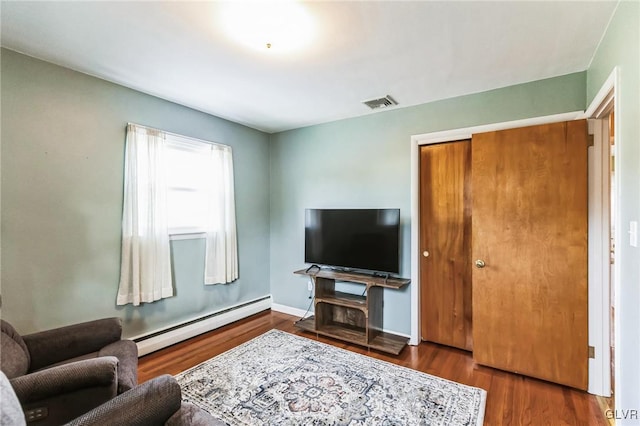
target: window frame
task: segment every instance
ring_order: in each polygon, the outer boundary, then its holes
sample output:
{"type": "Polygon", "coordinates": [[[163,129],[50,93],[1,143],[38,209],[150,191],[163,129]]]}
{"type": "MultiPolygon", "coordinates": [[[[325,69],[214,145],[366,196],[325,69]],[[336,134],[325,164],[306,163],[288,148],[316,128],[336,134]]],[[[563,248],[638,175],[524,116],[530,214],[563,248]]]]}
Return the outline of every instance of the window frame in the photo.
{"type": "MultiPolygon", "coordinates": [[[[229,145],[222,144],[181,135],[165,132],[166,136],[167,152],[184,150],[182,151],[193,153],[198,153],[202,155],[208,155],[212,149],[232,150],[229,145]]],[[[185,240],[202,239],[206,238],[207,232],[203,226],[196,226],[174,227],[168,226],[168,233],[171,241],[180,240],[185,240]]],[[[178,187],[171,187],[169,176],[167,176],[167,193],[175,192],[178,187]]],[[[167,215],[169,216],[170,207],[167,205],[167,215]]],[[[183,189],[188,191],[192,188],[182,187],[183,189]]],[[[193,188],[193,191],[198,193],[198,189],[193,188]]],[[[165,161],[169,162],[169,158],[165,158],[165,161]]]]}

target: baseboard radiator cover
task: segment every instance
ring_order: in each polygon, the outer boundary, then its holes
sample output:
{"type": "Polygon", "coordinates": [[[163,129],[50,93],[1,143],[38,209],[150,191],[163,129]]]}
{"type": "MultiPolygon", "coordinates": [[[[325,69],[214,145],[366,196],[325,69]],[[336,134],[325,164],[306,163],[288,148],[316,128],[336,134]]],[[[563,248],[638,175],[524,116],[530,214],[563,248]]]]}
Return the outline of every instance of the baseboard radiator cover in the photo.
{"type": "Polygon", "coordinates": [[[264,311],[270,309],[272,304],[272,299],[270,295],[264,297],[232,306],[217,312],[158,331],[131,338],[137,344],[139,357],[156,351],[180,342],[226,325],[264,311]]]}

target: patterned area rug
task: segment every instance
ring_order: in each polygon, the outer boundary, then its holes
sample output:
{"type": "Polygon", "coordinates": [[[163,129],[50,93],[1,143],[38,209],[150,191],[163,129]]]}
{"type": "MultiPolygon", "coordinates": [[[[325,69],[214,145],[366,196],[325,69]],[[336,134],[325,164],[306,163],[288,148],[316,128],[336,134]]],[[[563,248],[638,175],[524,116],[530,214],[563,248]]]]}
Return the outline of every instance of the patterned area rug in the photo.
{"type": "Polygon", "coordinates": [[[278,330],[272,330],[176,376],[182,389],[183,399],[202,408],[231,425],[440,425],[444,426],[465,425],[482,425],[486,398],[485,390],[460,384],[278,330]]]}

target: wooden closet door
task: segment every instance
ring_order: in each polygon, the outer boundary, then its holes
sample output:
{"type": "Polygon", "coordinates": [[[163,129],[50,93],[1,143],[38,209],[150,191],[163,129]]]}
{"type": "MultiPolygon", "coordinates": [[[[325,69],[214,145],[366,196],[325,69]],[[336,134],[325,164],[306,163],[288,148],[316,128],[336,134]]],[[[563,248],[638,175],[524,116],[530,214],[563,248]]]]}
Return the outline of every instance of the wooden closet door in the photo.
{"type": "Polygon", "coordinates": [[[470,235],[471,227],[470,204],[470,181],[471,149],[469,140],[420,147],[420,222],[421,260],[420,265],[421,323],[422,339],[468,350],[472,350],[471,315],[471,280],[470,235]]]}
{"type": "Polygon", "coordinates": [[[474,358],[478,363],[586,390],[588,379],[587,276],[587,123],[582,120],[472,135],[472,212],[472,252],[474,261],[484,261],[485,267],[473,267],[473,316],[474,358]]]}

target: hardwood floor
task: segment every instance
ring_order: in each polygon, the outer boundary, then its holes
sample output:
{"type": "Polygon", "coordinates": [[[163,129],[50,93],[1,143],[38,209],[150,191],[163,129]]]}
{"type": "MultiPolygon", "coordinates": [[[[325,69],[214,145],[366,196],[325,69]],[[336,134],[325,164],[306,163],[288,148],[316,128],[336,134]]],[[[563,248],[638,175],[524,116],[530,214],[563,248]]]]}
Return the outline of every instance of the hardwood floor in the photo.
{"type": "Polygon", "coordinates": [[[485,426],[502,425],[555,425],[608,425],[593,395],[566,387],[482,366],[475,364],[468,352],[431,343],[423,343],[418,346],[409,346],[397,357],[359,347],[298,330],[292,323],[299,318],[276,312],[267,311],[145,356],[139,359],[139,379],[141,383],[162,374],[174,375],[247,341],[273,328],[299,335],[454,381],[482,388],[487,391],[487,401],[485,417],[485,426]]]}

